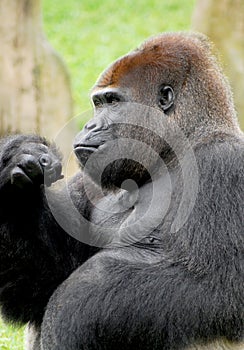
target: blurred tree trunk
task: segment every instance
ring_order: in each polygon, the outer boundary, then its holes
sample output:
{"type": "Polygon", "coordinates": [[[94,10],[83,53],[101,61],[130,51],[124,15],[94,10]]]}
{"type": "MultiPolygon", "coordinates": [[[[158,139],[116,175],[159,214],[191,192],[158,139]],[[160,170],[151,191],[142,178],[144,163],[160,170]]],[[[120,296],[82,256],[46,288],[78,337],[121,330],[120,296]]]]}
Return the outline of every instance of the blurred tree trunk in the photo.
{"type": "MultiPolygon", "coordinates": [[[[46,40],[42,30],[41,0],[0,0],[0,40],[1,44],[0,61],[0,133],[3,134],[19,132],[30,133],[37,133],[50,139],[53,140],[59,131],[72,116],[72,101],[69,77],[62,60],[54,51],[46,40]]],[[[63,140],[62,151],[67,153],[71,148],[73,135],[72,126],[66,128],[65,138],[63,140]]]]}
{"type": "Polygon", "coordinates": [[[222,55],[226,74],[229,78],[233,89],[236,107],[238,115],[243,127],[244,127],[244,0],[224,0],[220,1],[212,0],[197,0],[196,8],[193,18],[193,29],[204,33],[210,37],[222,55]]]}

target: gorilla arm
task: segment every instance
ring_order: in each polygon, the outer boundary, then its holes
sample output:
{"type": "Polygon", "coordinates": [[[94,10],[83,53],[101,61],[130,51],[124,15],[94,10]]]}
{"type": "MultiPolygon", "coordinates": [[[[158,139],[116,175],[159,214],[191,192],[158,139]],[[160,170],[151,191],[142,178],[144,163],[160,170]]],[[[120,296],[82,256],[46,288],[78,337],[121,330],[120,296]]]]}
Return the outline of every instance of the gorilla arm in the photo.
{"type": "MultiPolygon", "coordinates": [[[[84,348],[121,349],[136,349],[139,343],[141,349],[180,349],[193,344],[207,344],[217,340],[222,341],[223,332],[227,339],[232,342],[238,341],[238,330],[241,331],[241,311],[237,306],[243,300],[232,292],[233,286],[233,280],[220,281],[225,279],[225,275],[222,270],[217,277],[214,273],[204,277],[200,277],[189,271],[186,266],[166,259],[157,263],[149,254],[145,255],[145,259],[152,260],[152,264],[136,261],[134,251],[131,256],[127,252],[103,253],[94,257],[87,263],[72,274],[57,291],[52,298],[45,316],[42,330],[44,350],[50,349],[57,350],[61,348],[75,350],[84,348]],[[233,334],[227,334],[234,324],[239,325],[235,339],[233,334]],[[72,324],[72,334],[66,331],[66,324],[72,324]],[[126,260],[125,255],[130,259],[126,260]]],[[[241,282],[240,277],[234,275],[236,289],[241,288],[241,282]]]]}

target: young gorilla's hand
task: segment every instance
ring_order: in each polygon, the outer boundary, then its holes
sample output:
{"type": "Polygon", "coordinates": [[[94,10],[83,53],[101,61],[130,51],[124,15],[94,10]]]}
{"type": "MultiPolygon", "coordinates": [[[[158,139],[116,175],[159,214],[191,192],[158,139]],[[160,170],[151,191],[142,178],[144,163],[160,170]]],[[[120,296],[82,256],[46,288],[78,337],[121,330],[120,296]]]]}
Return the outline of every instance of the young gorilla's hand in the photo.
{"type": "Polygon", "coordinates": [[[3,171],[2,176],[7,177],[11,184],[19,188],[24,188],[28,186],[39,186],[42,184],[49,186],[53,183],[62,178],[61,171],[62,171],[61,158],[55,146],[50,146],[44,139],[37,136],[14,136],[5,145],[2,154],[1,166],[3,171]]]}

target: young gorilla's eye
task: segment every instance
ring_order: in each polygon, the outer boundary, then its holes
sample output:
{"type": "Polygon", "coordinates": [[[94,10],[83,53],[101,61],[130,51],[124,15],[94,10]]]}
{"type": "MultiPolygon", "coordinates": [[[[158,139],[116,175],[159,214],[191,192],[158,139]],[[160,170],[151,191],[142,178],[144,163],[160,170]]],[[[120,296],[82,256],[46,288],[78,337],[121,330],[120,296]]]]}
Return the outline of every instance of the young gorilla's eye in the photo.
{"type": "Polygon", "coordinates": [[[167,111],[173,106],[175,97],[173,88],[171,86],[167,86],[167,85],[161,87],[159,92],[158,103],[159,107],[165,112],[167,111]]]}

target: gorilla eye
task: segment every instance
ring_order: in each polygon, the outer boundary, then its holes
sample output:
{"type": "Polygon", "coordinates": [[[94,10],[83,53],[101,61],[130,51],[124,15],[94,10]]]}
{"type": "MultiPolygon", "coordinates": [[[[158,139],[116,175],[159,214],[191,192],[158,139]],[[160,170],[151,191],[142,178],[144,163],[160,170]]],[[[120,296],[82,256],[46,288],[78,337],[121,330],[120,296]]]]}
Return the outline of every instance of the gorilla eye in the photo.
{"type": "Polygon", "coordinates": [[[121,101],[120,97],[115,93],[111,92],[108,92],[104,94],[104,98],[106,102],[106,103],[111,104],[117,103],[121,101]]]}
{"type": "Polygon", "coordinates": [[[103,104],[103,100],[102,102],[101,98],[95,96],[92,98],[94,106],[97,107],[101,107],[103,104]]]}
{"type": "Polygon", "coordinates": [[[159,95],[158,104],[161,109],[166,112],[167,111],[173,106],[175,97],[173,88],[169,86],[164,86],[160,88],[159,95]]]}
{"type": "Polygon", "coordinates": [[[122,97],[116,92],[110,91],[112,92],[101,92],[93,96],[92,99],[95,107],[101,107],[107,104],[111,105],[112,104],[116,104],[123,101],[122,97]]]}

